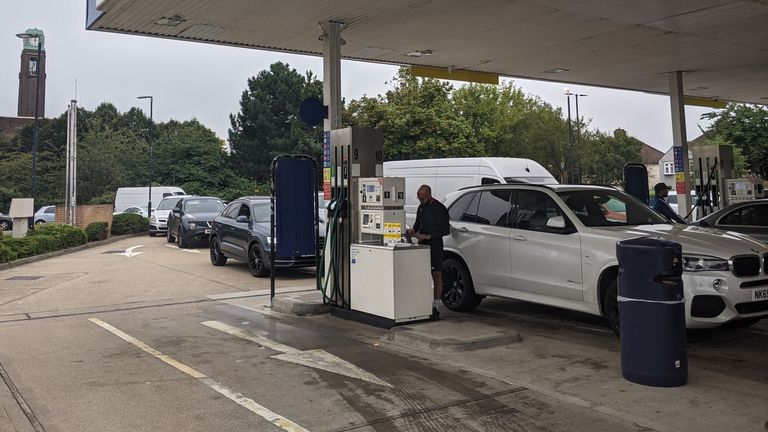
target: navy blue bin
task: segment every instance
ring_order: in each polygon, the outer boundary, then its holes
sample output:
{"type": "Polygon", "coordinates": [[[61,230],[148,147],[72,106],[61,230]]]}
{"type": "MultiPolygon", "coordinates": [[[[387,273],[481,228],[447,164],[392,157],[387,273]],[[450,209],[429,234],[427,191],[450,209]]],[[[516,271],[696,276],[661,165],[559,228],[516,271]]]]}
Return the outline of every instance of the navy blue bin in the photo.
{"type": "Polygon", "coordinates": [[[623,377],[631,382],[656,387],[673,387],[685,385],[688,377],[686,339],[685,305],[682,278],[682,250],[680,244],[660,239],[643,237],[619,241],[617,245],[617,255],[619,263],[618,286],[619,316],[621,343],[621,364],[623,377]]]}

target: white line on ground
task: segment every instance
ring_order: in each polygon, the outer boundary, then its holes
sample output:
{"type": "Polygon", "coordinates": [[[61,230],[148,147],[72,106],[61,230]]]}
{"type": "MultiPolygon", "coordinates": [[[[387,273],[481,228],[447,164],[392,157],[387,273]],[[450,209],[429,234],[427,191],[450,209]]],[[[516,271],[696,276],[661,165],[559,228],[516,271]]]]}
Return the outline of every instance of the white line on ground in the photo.
{"type": "Polygon", "coordinates": [[[206,326],[260,345],[284,354],[272,356],[272,358],[306,366],[388,387],[393,386],[374,375],[340,358],[321,349],[303,351],[277,342],[260,335],[217,321],[208,321],[200,323],[206,326]]]}
{"type": "Polygon", "coordinates": [[[128,258],[142,254],[144,252],[134,252],[134,250],[138,248],[143,247],[143,245],[139,245],[131,247],[130,247],[125,250],[125,252],[116,254],[116,255],[120,255],[128,257],[128,258]]]}
{"type": "Polygon", "coordinates": [[[122,331],[105,322],[95,318],[91,318],[90,321],[157,358],[203,383],[226,397],[279,427],[290,432],[308,432],[307,430],[290,420],[273,412],[265,407],[237,392],[224,386],[208,377],[204,374],[166,355],[122,331]]]}
{"type": "Polygon", "coordinates": [[[168,244],[164,246],[166,247],[178,250],[184,252],[191,253],[195,253],[199,254],[200,252],[199,250],[191,249],[184,249],[178,248],[178,246],[168,244]]]}

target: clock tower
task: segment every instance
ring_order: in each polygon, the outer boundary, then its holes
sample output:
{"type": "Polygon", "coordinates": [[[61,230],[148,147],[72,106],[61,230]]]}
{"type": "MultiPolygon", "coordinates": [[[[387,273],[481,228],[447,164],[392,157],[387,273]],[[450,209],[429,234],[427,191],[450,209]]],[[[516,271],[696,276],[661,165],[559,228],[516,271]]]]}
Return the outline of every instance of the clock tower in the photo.
{"type": "Polygon", "coordinates": [[[35,117],[35,103],[36,91],[39,91],[39,116],[44,118],[45,110],[45,93],[46,65],[45,38],[42,30],[38,29],[28,29],[26,33],[30,35],[37,35],[37,37],[29,37],[24,39],[24,46],[21,55],[21,65],[19,79],[18,117],[35,117]],[[39,87],[37,81],[40,80],[39,87]]]}

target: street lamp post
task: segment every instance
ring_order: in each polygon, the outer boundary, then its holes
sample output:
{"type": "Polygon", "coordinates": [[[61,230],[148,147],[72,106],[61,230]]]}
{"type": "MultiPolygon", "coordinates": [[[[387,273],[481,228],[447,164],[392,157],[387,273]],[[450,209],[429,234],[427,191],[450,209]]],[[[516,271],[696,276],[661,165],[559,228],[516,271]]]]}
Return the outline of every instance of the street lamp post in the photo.
{"type": "Polygon", "coordinates": [[[28,39],[35,39],[37,48],[37,55],[35,69],[36,73],[35,78],[35,104],[34,127],[32,153],[32,167],[31,190],[31,196],[34,200],[36,197],[36,176],[37,154],[39,134],[39,91],[41,67],[41,53],[42,41],[39,34],[26,32],[28,33],[18,33],[16,36],[26,41],[28,39]]]}
{"type": "MultiPolygon", "coordinates": [[[[569,88],[565,88],[565,94],[567,97],[567,113],[568,117],[567,121],[568,125],[568,136],[569,142],[568,152],[569,158],[573,153],[573,134],[571,116],[571,102],[570,97],[572,94],[569,88]]],[[[572,175],[571,171],[572,167],[572,163],[568,159],[566,164],[567,170],[567,183],[572,183],[572,175]]]]}
{"type": "Polygon", "coordinates": [[[153,129],[154,124],[153,121],[153,96],[140,96],[136,99],[150,99],[150,120],[149,153],[149,183],[148,206],[148,218],[151,218],[152,214],[152,196],[153,166],[153,140],[154,142],[153,129]]]}
{"type": "MultiPolygon", "coordinates": [[[[578,101],[580,96],[584,97],[588,96],[586,94],[582,94],[572,93],[569,88],[565,88],[565,94],[567,97],[567,103],[568,105],[567,109],[568,117],[569,139],[569,153],[572,153],[574,144],[573,139],[573,133],[571,117],[571,107],[570,96],[575,96],[575,101],[577,129],[577,142],[580,142],[581,134],[581,121],[579,113],[579,103],[578,101]]],[[[581,173],[579,173],[579,180],[581,176],[581,173]]],[[[571,174],[569,169],[569,175],[571,174]]],[[[569,181],[573,181],[570,178],[569,181]]]]}

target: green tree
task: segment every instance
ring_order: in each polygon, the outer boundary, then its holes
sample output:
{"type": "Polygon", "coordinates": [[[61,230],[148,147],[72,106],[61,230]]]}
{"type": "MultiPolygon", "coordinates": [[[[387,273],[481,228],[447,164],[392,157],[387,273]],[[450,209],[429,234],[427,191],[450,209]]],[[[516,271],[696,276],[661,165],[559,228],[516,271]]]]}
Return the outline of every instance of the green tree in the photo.
{"type": "Polygon", "coordinates": [[[310,72],[303,76],[286,64],[279,62],[271,65],[269,70],[262,71],[255,77],[248,79],[247,88],[242,94],[239,113],[230,115],[229,142],[234,166],[242,176],[261,182],[270,179],[270,166],[273,158],[281,154],[301,153],[311,155],[320,163],[322,159],[322,129],[306,126],[299,118],[299,106],[306,97],[322,97],[322,83],[310,72]]]}
{"type": "Polygon", "coordinates": [[[641,141],[624,133],[619,133],[612,136],[601,131],[586,131],[582,138],[581,159],[581,176],[587,183],[618,185],[623,183],[623,169],[625,164],[641,162],[641,141]]]}
{"type": "Polygon", "coordinates": [[[713,112],[702,115],[702,119],[713,120],[712,124],[705,132],[708,139],[720,143],[732,144],[745,159],[748,168],[754,173],[768,179],[768,109],[763,106],[740,104],[729,104],[725,109],[718,112],[713,112]]]}
{"type": "Polygon", "coordinates": [[[224,150],[224,142],[217,137],[214,132],[195,120],[180,122],[172,120],[158,127],[158,135],[155,144],[155,155],[158,160],[163,161],[162,165],[156,165],[155,177],[157,183],[176,185],[188,191],[203,195],[213,195],[229,200],[245,195],[254,193],[254,184],[237,175],[229,165],[228,156],[224,150]]]}
{"type": "Polygon", "coordinates": [[[352,125],[357,126],[380,128],[384,133],[384,152],[385,160],[397,160],[425,158],[483,156],[485,152],[484,146],[473,136],[469,121],[457,113],[453,106],[451,95],[453,88],[450,84],[434,79],[422,79],[411,76],[407,68],[401,68],[393,82],[395,88],[376,98],[363,98],[359,101],[352,101],[349,106],[349,120],[352,125]]]}

